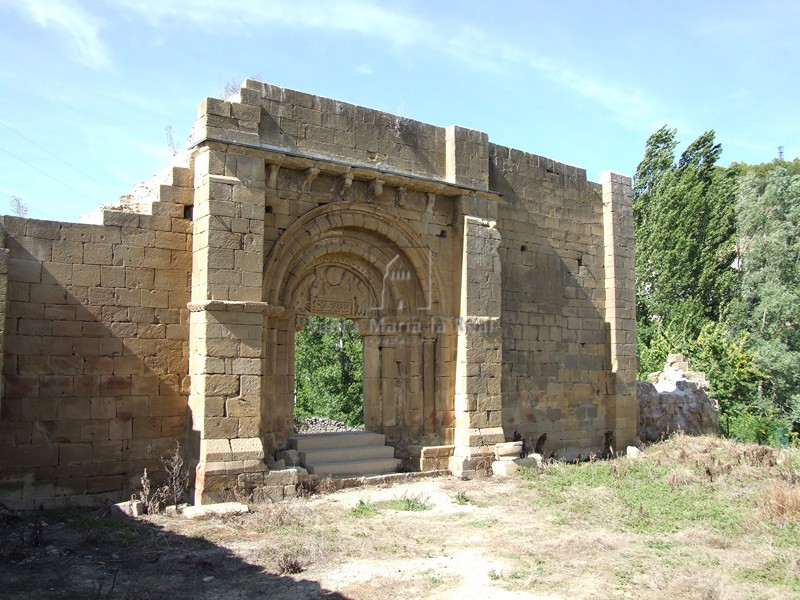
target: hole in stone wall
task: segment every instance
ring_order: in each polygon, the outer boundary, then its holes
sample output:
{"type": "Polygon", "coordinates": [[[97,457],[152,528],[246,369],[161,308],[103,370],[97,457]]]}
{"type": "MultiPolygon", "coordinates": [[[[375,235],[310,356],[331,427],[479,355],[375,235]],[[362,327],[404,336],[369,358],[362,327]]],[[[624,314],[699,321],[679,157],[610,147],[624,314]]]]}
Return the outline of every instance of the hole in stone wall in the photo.
{"type": "Polygon", "coordinates": [[[579,267],[585,266],[583,264],[583,257],[582,255],[578,257],[578,259],[577,263],[579,267]]]}
{"type": "Polygon", "coordinates": [[[438,235],[438,237],[443,238],[447,238],[447,231],[442,229],[438,235]]]}
{"type": "Polygon", "coordinates": [[[268,214],[272,214],[273,212],[273,207],[269,205],[266,205],[265,208],[265,213],[268,214]]]}
{"type": "Polygon", "coordinates": [[[183,217],[185,219],[193,219],[193,206],[184,206],[183,217]]]}
{"type": "Polygon", "coordinates": [[[526,245],[522,245],[520,248],[520,251],[524,252],[527,251],[527,247],[526,245]]]}

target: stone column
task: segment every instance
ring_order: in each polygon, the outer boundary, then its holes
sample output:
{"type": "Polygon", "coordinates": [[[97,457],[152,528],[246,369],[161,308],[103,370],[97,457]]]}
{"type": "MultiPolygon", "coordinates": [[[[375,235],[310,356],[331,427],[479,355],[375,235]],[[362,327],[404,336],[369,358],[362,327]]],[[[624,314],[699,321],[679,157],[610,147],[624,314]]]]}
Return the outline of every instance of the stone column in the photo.
{"type": "Polygon", "coordinates": [[[600,182],[602,186],[604,243],[605,287],[606,294],[605,317],[609,327],[611,367],[608,393],[612,399],[611,416],[616,446],[621,447],[635,442],[638,419],[638,409],[636,399],[636,374],[637,368],[636,345],[635,279],[634,239],[631,178],[607,171],[600,174],[600,182]]]}
{"type": "Polygon", "coordinates": [[[500,323],[501,309],[501,268],[498,250],[500,235],[493,221],[465,215],[463,223],[463,237],[460,316],[457,346],[454,453],[450,460],[450,469],[454,475],[470,474],[486,460],[491,461],[494,444],[505,441],[501,418],[502,334],[500,323]]]}
{"type": "Polygon", "coordinates": [[[369,331],[368,319],[364,319],[359,325],[359,329],[363,343],[363,397],[365,430],[378,433],[383,433],[383,409],[381,397],[380,335],[376,332],[369,331]]]}
{"type": "Polygon", "coordinates": [[[436,428],[435,383],[436,361],[436,333],[431,331],[424,331],[422,341],[422,367],[423,421],[423,444],[428,445],[437,443],[436,428]]]}

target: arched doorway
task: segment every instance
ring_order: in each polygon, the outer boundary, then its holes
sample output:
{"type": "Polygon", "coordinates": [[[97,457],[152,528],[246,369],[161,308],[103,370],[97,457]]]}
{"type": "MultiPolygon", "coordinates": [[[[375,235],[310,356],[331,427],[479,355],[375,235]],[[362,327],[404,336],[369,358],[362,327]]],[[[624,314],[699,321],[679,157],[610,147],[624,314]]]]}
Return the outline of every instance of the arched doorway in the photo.
{"type": "Polygon", "coordinates": [[[266,264],[264,298],[268,305],[282,308],[266,316],[263,354],[265,358],[261,418],[266,452],[284,447],[293,432],[295,337],[309,315],[353,318],[364,341],[364,413],[366,430],[384,434],[390,443],[441,443],[449,441],[444,426],[449,424],[439,415],[453,410],[451,397],[437,383],[437,354],[453,347],[445,327],[439,278],[430,252],[405,222],[375,206],[334,202],[310,211],[285,231],[272,250],[266,264]]]}

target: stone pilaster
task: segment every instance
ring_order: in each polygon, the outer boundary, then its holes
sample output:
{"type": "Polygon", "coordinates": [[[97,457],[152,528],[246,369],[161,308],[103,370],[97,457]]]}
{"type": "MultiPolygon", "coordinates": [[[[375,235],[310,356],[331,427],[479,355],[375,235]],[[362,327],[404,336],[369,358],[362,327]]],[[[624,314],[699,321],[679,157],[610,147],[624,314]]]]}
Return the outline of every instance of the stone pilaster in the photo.
{"type": "Polygon", "coordinates": [[[608,393],[615,399],[611,416],[617,446],[623,446],[635,442],[638,414],[636,395],[636,374],[637,368],[636,345],[635,282],[634,239],[631,178],[608,171],[600,174],[603,202],[604,259],[605,271],[605,318],[609,328],[611,367],[608,393]]]}
{"type": "Polygon", "coordinates": [[[266,179],[264,160],[229,147],[211,143],[196,149],[193,238],[192,293],[189,342],[191,387],[189,402],[195,443],[194,454],[198,458],[195,487],[195,503],[218,500],[243,477],[264,471],[264,450],[262,438],[263,335],[266,305],[262,302],[265,186],[266,179]]]}
{"type": "Polygon", "coordinates": [[[482,461],[491,459],[494,444],[504,441],[501,416],[502,332],[500,325],[501,301],[501,269],[499,255],[500,235],[493,221],[467,216],[463,220],[463,238],[460,316],[457,346],[455,401],[455,449],[450,461],[450,469],[455,475],[468,474],[480,466],[482,461]]]}
{"type": "Polygon", "coordinates": [[[488,137],[486,133],[453,125],[446,128],[446,180],[455,183],[487,191],[489,182],[488,137]]]}

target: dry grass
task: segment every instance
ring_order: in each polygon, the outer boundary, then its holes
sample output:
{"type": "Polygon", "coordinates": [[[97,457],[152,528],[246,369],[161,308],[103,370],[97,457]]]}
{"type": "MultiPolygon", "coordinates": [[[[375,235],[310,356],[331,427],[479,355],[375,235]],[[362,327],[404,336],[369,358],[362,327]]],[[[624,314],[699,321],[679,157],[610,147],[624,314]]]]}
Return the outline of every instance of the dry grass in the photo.
{"type": "MultiPolygon", "coordinates": [[[[447,478],[313,495],[285,503],[257,503],[250,514],[192,521],[169,516],[146,517],[146,521],[185,540],[203,540],[206,550],[193,550],[190,542],[182,552],[212,552],[218,547],[264,573],[293,582],[314,582],[320,590],[334,590],[348,598],[377,600],[401,597],[447,598],[454,597],[650,598],[701,599],[800,598],[800,451],[776,450],[709,437],[694,438],[680,435],[646,448],[641,460],[621,459],[570,465],[555,462],[512,478],[482,477],[469,481],[447,478]],[[399,510],[406,504],[427,510],[399,510]]],[[[232,573],[227,587],[232,595],[194,597],[255,597],[294,598],[292,588],[264,589],[265,582],[232,573]]],[[[163,580],[153,576],[153,597],[170,597],[163,580]]],[[[64,569],[76,569],[69,554],[57,558],[64,569]]],[[[228,576],[223,568],[212,571],[218,583],[228,576]]],[[[149,583],[144,576],[138,585],[145,598],[149,583]]],[[[201,557],[194,563],[213,565],[215,559],[201,557]]],[[[122,539],[116,529],[102,539],[122,539]]]]}
{"type": "Polygon", "coordinates": [[[782,482],[775,482],[769,488],[764,505],[768,514],[773,518],[800,523],[800,487],[782,482]]]}

